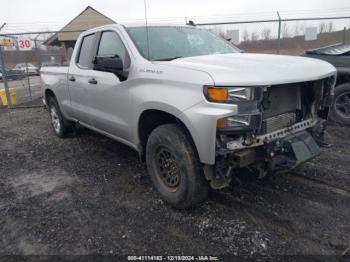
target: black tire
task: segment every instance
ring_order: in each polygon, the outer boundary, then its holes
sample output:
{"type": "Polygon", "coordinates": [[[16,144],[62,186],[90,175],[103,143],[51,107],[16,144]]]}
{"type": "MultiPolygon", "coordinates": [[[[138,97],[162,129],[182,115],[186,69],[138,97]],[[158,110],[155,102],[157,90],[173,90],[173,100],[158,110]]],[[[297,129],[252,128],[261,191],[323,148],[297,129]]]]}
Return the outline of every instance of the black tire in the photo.
{"type": "Polygon", "coordinates": [[[64,137],[71,131],[72,125],[69,121],[64,118],[57,101],[55,97],[49,95],[48,100],[48,110],[50,115],[50,119],[51,125],[56,136],[62,138],[64,137]]]}
{"type": "Polygon", "coordinates": [[[350,125],[350,83],[347,83],[336,86],[335,93],[334,101],[331,110],[330,115],[330,119],[334,122],[350,125]]]}
{"type": "Polygon", "coordinates": [[[203,170],[191,139],[186,130],[179,125],[173,124],[167,124],[158,127],[152,132],[147,142],[146,151],[146,158],[147,168],[155,187],[160,194],[162,199],[174,207],[180,209],[190,208],[196,206],[207,198],[209,187],[204,175],[203,170]]]}

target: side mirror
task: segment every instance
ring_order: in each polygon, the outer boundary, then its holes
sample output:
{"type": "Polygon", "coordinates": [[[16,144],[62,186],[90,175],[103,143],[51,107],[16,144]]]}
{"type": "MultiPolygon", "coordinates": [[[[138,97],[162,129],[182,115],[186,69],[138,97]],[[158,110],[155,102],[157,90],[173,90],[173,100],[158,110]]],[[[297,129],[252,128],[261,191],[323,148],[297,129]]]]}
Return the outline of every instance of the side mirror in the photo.
{"type": "Polygon", "coordinates": [[[93,61],[94,66],[93,67],[94,70],[100,71],[104,71],[108,72],[117,73],[123,71],[123,62],[121,58],[120,57],[116,55],[117,56],[107,57],[100,57],[96,56],[93,61]]]}

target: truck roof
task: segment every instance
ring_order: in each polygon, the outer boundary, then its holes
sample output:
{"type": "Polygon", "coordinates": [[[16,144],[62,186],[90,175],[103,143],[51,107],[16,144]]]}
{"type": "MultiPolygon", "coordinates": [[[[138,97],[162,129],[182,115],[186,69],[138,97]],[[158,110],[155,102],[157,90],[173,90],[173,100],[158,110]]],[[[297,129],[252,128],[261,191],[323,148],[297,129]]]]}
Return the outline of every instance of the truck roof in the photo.
{"type": "MultiPolygon", "coordinates": [[[[92,32],[102,30],[105,28],[113,26],[116,27],[123,27],[127,28],[138,27],[145,27],[146,25],[146,23],[144,22],[134,22],[136,23],[132,23],[114,24],[109,24],[93,28],[86,31],[87,32],[92,32]]],[[[193,28],[193,26],[187,25],[176,24],[166,23],[155,23],[149,22],[147,25],[149,27],[186,27],[193,28]]]]}
{"type": "MultiPolygon", "coordinates": [[[[192,26],[180,24],[162,23],[153,23],[148,22],[147,25],[149,27],[192,27],[192,26]]],[[[145,27],[146,25],[146,23],[144,22],[139,22],[135,23],[131,23],[121,24],[124,26],[128,28],[133,27],[145,27]]]]}

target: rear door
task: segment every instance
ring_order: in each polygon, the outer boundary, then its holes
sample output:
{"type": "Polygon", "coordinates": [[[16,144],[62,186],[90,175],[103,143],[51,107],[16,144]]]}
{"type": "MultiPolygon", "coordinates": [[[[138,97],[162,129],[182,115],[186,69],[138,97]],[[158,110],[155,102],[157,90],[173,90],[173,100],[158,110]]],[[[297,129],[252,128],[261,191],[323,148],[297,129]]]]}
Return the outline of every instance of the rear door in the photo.
{"type": "Polygon", "coordinates": [[[77,45],[78,45],[78,49],[75,60],[71,62],[68,75],[68,88],[70,96],[72,111],[72,117],[81,122],[92,126],[91,115],[91,106],[90,108],[91,101],[89,91],[90,87],[90,83],[92,76],[93,72],[92,67],[93,67],[92,62],[93,53],[95,49],[96,41],[96,33],[88,34],[83,36],[77,45]]]}

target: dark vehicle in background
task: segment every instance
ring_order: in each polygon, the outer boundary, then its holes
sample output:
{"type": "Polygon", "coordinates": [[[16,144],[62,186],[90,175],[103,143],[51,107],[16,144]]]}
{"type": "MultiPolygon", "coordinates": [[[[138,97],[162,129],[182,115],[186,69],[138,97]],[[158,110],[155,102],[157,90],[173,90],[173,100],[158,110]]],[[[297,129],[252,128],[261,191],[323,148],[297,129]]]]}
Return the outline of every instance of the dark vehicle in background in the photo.
{"type": "Polygon", "coordinates": [[[3,77],[5,72],[6,72],[6,76],[8,80],[20,80],[24,78],[25,78],[25,72],[23,70],[17,69],[5,69],[6,71],[4,72],[3,68],[0,67],[0,81],[3,81],[3,77]]]}
{"type": "Polygon", "coordinates": [[[334,101],[331,110],[330,114],[331,120],[345,124],[350,124],[350,45],[342,43],[313,50],[307,51],[304,56],[320,59],[328,62],[335,66],[338,72],[338,76],[335,91],[334,101]]]}

